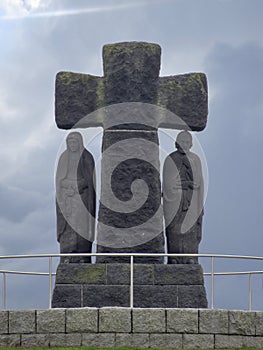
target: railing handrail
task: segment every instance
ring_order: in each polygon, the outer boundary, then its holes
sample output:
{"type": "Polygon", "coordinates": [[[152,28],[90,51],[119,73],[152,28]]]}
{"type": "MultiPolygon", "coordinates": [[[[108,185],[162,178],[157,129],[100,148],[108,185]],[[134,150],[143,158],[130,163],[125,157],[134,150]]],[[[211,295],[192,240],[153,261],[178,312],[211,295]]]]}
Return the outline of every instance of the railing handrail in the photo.
{"type": "Polygon", "coordinates": [[[241,255],[225,254],[212,254],[204,253],[192,254],[194,253],[186,254],[182,254],[160,253],[55,253],[47,254],[41,253],[43,254],[35,254],[13,255],[0,255],[0,259],[9,259],[32,258],[42,258],[55,257],[78,256],[90,257],[93,256],[108,256],[112,257],[117,256],[124,256],[131,257],[129,256],[140,257],[148,257],[146,256],[153,257],[208,257],[238,259],[262,260],[263,260],[262,256],[241,255]]]}
{"type": "Polygon", "coordinates": [[[3,277],[3,308],[6,308],[6,274],[28,275],[49,276],[49,306],[51,309],[52,295],[52,278],[57,274],[52,272],[52,258],[83,256],[82,257],[98,257],[102,256],[113,257],[130,257],[130,270],[131,274],[130,289],[130,307],[133,307],[133,279],[134,257],[198,257],[211,258],[211,272],[204,272],[203,276],[211,276],[211,308],[214,308],[214,276],[239,275],[248,275],[248,307],[250,311],[252,307],[251,278],[251,276],[255,274],[263,274],[263,271],[259,270],[247,271],[236,271],[214,272],[214,258],[239,259],[257,260],[262,261],[263,257],[246,255],[215,254],[200,253],[198,254],[182,254],[160,253],[51,253],[49,254],[35,254],[13,255],[1,255],[0,260],[11,259],[45,258],[49,258],[49,272],[16,271],[12,270],[0,270],[0,273],[3,277]]]}

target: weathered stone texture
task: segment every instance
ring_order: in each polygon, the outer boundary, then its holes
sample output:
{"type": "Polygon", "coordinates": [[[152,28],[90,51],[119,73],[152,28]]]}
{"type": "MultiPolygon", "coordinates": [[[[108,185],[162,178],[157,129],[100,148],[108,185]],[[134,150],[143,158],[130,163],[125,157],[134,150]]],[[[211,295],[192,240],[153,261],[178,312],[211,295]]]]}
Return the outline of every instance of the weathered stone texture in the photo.
{"type": "Polygon", "coordinates": [[[87,308],[89,309],[84,308],[82,309],[67,309],[66,312],[66,331],[67,333],[78,332],[88,333],[89,332],[93,333],[98,332],[98,310],[94,308],[95,309],[87,308]]]}
{"type": "Polygon", "coordinates": [[[65,310],[55,309],[51,310],[37,310],[37,332],[40,333],[64,333],[65,331],[65,310]]]}
{"type": "Polygon", "coordinates": [[[214,347],[214,335],[208,334],[183,334],[183,348],[190,349],[194,349],[192,348],[198,349],[196,348],[209,349],[213,349],[214,347]]]}
{"type": "Polygon", "coordinates": [[[70,284],[72,285],[56,285],[53,292],[52,303],[52,307],[55,308],[75,308],[83,306],[81,302],[81,285],[76,285],[70,284]]]}
{"type": "Polygon", "coordinates": [[[171,349],[175,348],[178,349],[182,349],[182,334],[150,334],[150,347],[153,348],[166,348],[171,349]]]}
{"type": "Polygon", "coordinates": [[[14,334],[10,335],[0,335],[0,346],[3,347],[19,347],[21,343],[21,336],[18,334],[14,334]]]}
{"type": "Polygon", "coordinates": [[[202,308],[207,308],[207,300],[205,287],[201,285],[191,286],[179,285],[178,288],[178,307],[181,308],[197,308],[195,307],[202,308]],[[198,302],[198,307],[197,305],[198,302]]]}
{"type": "Polygon", "coordinates": [[[10,311],[9,314],[9,333],[35,333],[36,329],[36,312],[33,310],[26,310],[20,311],[10,311]]]}
{"type": "Polygon", "coordinates": [[[256,333],[256,327],[255,320],[256,322],[256,317],[254,312],[234,311],[229,311],[229,334],[244,335],[255,335],[256,333]]]}
{"type": "Polygon", "coordinates": [[[256,335],[263,336],[263,312],[257,312],[256,315],[256,321],[255,319],[256,327],[256,335]]]}
{"type": "Polygon", "coordinates": [[[144,348],[148,348],[150,347],[149,338],[149,334],[145,333],[146,334],[140,333],[136,334],[132,333],[129,334],[125,333],[116,333],[115,347],[129,347],[144,348]]]}
{"type": "Polygon", "coordinates": [[[111,309],[113,308],[107,308],[103,309],[103,308],[99,310],[99,332],[120,332],[118,333],[124,332],[128,333],[131,332],[131,309],[126,308],[120,309],[122,308],[111,309]]]}
{"type": "Polygon", "coordinates": [[[6,311],[0,311],[0,334],[4,334],[8,333],[8,312],[6,311]]]}
{"type": "Polygon", "coordinates": [[[167,314],[167,332],[172,333],[198,333],[198,310],[174,309],[168,309],[166,310],[167,314]]]}
{"type": "Polygon", "coordinates": [[[56,278],[56,284],[106,284],[106,266],[102,264],[76,264],[72,263],[70,264],[66,264],[60,263],[57,269],[56,278]]]}
{"type": "Polygon", "coordinates": [[[61,346],[59,347],[71,346],[69,347],[77,346],[81,346],[82,342],[82,336],[80,333],[72,334],[50,334],[50,347],[56,347],[61,346]]]}
{"type": "Polygon", "coordinates": [[[176,266],[172,264],[165,265],[157,264],[154,267],[154,284],[167,285],[203,285],[204,283],[203,275],[203,271],[201,265],[197,264],[177,264],[176,266]]]}
{"type": "Polygon", "coordinates": [[[113,333],[95,333],[97,334],[91,333],[87,333],[89,334],[83,334],[82,337],[82,346],[95,347],[115,347],[115,334],[113,333]]]}
{"type": "Polygon", "coordinates": [[[49,335],[45,334],[22,334],[21,341],[21,346],[25,348],[34,347],[48,347],[50,342],[49,339],[49,335]]]}
{"type": "Polygon", "coordinates": [[[199,332],[202,333],[227,334],[228,332],[228,311],[226,310],[200,310],[199,313],[199,332]]]}
{"type": "Polygon", "coordinates": [[[128,307],[130,302],[129,290],[129,286],[123,286],[101,285],[84,285],[83,290],[83,307],[108,307],[112,306],[121,307],[128,307]]]}
{"type": "Polygon", "coordinates": [[[166,330],[165,314],[165,310],[163,309],[134,309],[133,312],[133,332],[136,333],[164,333],[166,330]]]}

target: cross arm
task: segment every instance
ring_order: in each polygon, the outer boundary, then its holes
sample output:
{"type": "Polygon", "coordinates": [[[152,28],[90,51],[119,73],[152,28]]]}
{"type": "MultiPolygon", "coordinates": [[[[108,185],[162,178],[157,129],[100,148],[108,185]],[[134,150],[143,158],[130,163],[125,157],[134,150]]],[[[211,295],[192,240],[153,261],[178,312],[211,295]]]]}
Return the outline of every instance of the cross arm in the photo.
{"type": "Polygon", "coordinates": [[[104,78],[90,75],[68,72],[59,72],[56,77],[55,98],[55,117],[58,128],[65,129],[75,128],[73,127],[77,122],[79,127],[83,127],[102,126],[97,120],[89,120],[89,125],[87,125],[87,119],[85,118],[86,124],[81,126],[81,118],[103,106],[104,86],[104,78]]]}
{"type": "Polygon", "coordinates": [[[204,129],[207,121],[208,107],[207,78],[205,74],[201,73],[191,73],[187,74],[159,78],[158,91],[158,97],[157,104],[176,114],[176,117],[171,113],[164,113],[159,125],[159,127],[177,129],[186,129],[186,126],[193,131],[200,131],[204,129]]]}

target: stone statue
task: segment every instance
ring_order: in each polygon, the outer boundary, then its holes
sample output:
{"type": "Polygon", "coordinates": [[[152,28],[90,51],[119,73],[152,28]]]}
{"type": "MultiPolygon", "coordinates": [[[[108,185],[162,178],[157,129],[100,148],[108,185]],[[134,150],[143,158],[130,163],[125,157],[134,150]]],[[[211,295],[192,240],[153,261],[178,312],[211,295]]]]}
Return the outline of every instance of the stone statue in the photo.
{"type": "MultiPolygon", "coordinates": [[[[178,134],[175,144],[177,150],[169,155],[165,161],[163,171],[163,205],[165,224],[165,231],[167,239],[167,247],[168,253],[183,253],[187,254],[194,253],[198,253],[198,247],[201,240],[202,234],[203,198],[203,180],[201,162],[198,156],[190,150],[192,146],[192,136],[188,131],[183,131],[178,134]]],[[[168,257],[168,263],[186,263],[190,264],[197,263],[198,259],[194,257],[184,257],[174,258],[168,257]]]]}
{"type": "MultiPolygon", "coordinates": [[[[95,184],[95,166],[93,156],[84,148],[82,136],[79,132],[73,132],[68,135],[66,140],[67,148],[60,157],[58,164],[56,176],[56,198],[57,220],[57,238],[60,245],[60,253],[90,253],[92,249],[92,243],[94,240],[95,216],[96,207],[95,184]]],[[[74,262],[91,262],[91,258],[75,257],[63,258],[60,260],[65,263],[74,262]]]]}

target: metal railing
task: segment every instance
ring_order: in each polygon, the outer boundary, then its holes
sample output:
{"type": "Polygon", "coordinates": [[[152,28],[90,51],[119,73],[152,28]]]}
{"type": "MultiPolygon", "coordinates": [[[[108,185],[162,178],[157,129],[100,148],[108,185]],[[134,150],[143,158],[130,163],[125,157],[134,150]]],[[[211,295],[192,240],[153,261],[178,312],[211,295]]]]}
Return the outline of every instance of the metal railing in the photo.
{"type": "Polygon", "coordinates": [[[21,259],[46,258],[49,261],[48,266],[48,272],[17,271],[11,270],[0,270],[0,275],[1,273],[3,278],[2,289],[2,309],[6,310],[7,304],[7,280],[6,278],[8,274],[21,275],[48,276],[49,278],[49,308],[52,308],[52,303],[53,283],[52,279],[56,274],[52,272],[53,258],[70,257],[76,257],[80,256],[85,257],[97,257],[101,256],[114,257],[130,257],[130,307],[133,308],[134,294],[133,295],[134,285],[134,257],[186,257],[209,258],[211,259],[211,272],[205,272],[203,276],[210,276],[211,278],[210,290],[211,296],[211,304],[210,309],[214,308],[215,276],[248,275],[248,310],[251,311],[252,307],[252,300],[251,277],[252,275],[263,274],[263,271],[259,270],[255,271],[239,271],[215,272],[215,259],[235,259],[252,260],[263,261],[263,257],[254,256],[234,255],[212,254],[181,254],[133,253],[98,253],[74,254],[41,254],[19,255],[12,255],[0,256],[0,260],[21,259]]]}

